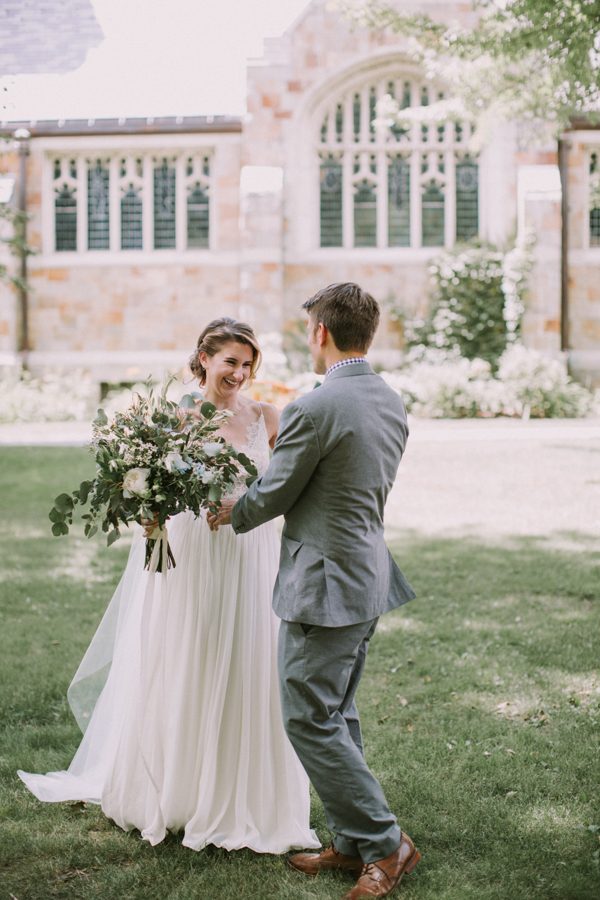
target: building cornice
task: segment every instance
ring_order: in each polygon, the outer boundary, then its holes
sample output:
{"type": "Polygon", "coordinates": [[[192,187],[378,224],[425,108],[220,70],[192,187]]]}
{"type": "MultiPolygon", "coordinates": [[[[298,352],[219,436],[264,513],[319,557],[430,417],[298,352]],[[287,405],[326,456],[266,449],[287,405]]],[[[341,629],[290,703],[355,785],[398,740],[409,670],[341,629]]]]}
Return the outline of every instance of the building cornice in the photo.
{"type": "Polygon", "coordinates": [[[102,119],[78,119],[27,121],[4,121],[0,123],[0,136],[11,137],[17,129],[27,128],[32,138],[64,136],[116,135],[199,133],[221,133],[242,132],[242,116],[213,115],[215,116],[141,117],[102,119]]]}

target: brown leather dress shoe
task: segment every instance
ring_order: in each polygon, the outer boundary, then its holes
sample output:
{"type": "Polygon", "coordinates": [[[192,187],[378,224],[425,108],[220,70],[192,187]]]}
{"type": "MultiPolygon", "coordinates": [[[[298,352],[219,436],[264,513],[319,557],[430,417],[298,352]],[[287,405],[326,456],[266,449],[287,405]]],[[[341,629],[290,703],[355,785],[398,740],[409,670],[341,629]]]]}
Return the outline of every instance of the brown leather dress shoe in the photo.
{"type": "Polygon", "coordinates": [[[412,841],[407,835],[403,833],[400,845],[397,850],[384,859],[369,863],[364,865],[357,883],[351,891],[344,896],[341,900],[361,900],[374,897],[379,898],[388,896],[399,884],[404,874],[410,873],[415,867],[421,858],[412,841]]]}
{"type": "Polygon", "coordinates": [[[360,857],[348,856],[339,852],[332,845],[320,853],[299,853],[288,857],[287,862],[294,869],[310,876],[315,876],[321,871],[332,871],[336,870],[345,871],[355,876],[359,875],[363,867],[363,863],[360,857]]]}

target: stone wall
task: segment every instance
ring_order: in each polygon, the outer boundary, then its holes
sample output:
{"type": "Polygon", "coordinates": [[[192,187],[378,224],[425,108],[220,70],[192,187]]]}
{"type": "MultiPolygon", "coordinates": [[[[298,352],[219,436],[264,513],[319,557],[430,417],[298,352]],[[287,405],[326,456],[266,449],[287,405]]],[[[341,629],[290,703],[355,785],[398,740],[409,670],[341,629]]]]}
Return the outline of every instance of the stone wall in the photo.
{"type": "MultiPolygon", "coordinates": [[[[267,41],[264,58],[250,64],[248,71],[248,112],[238,133],[206,135],[207,144],[213,143],[214,247],[209,251],[186,253],[155,251],[131,257],[124,253],[68,254],[68,260],[48,247],[42,198],[45,153],[51,153],[52,140],[33,140],[28,166],[29,239],[39,252],[30,261],[32,366],[65,365],[87,367],[106,381],[144,377],[154,367],[175,366],[189,355],[200,330],[209,319],[222,314],[244,317],[262,333],[293,327],[302,316],[301,304],[318,289],[334,281],[357,280],[382,303],[385,317],[373,351],[385,366],[401,360],[402,326],[388,314],[391,307],[410,318],[424,315],[428,301],[428,265],[436,249],[320,249],[318,238],[317,173],[314,136],[316,109],[349,78],[396,65],[399,59],[412,66],[402,39],[391,33],[354,29],[320,0],[314,0],[284,37],[267,41]]],[[[553,354],[560,351],[561,214],[555,151],[518,155],[514,125],[501,125],[481,157],[483,236],[500,244],[516,232],[531,229],[536,233],[535,261],[523,331],[526,343],[553,354]]],[[[581,373],[600,366],[600,251],[585,247],[588,137],[570,135],[569,166],[569,283],[571,358],[581,373]]],[[[6,363],[16,348],[16,299],[13,290],[0,283],[0,356],[6,363]]],[[[473,13],[470,3],[418,1],[403,7],[427,12],[440,19],[468,19],[473,13]]],[[[9,150],[0,154],[0,172],[18,172],[18,157],[9,150]]],[[[93,153],[93,138],[85,136],[81,145],[93,153]]],[[[142,145],[148,134],[131,137],[142,145]]]]}
{"type": "Polygon", "coordinates": [[[568,267],[569,291],[569,333],[570,359],[573,372],[583,379],[600,385],[600,248],[588,247],[589,212],[588,193],[589,154],[592,147],[600,152],[600,129],[595,131],[577,132],[567,135],[568,202],[569,207],[568,220],[569,244],[568,267]]]}

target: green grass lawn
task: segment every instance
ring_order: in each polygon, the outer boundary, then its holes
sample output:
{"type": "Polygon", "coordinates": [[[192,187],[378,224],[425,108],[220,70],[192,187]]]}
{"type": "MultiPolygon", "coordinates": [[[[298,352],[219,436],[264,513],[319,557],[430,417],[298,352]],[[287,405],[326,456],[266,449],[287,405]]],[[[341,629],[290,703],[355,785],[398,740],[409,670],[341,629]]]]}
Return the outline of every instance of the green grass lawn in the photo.
{"type": "MultiPolygon", "coordinates": [[[[421,863],[397,893],[415,900],[511,900],[515,898],[569,900],[600,897],[600,810],[598,805],[600,692],[598,676],[600,553],[583,534],[579,552],[559,552],[542,538],[513,540],[501,546],[461,539],[431,540],[406,532],[392,546],[420,597],[382,620],[372,646],[359,697],[367,755],[401,823],[424,855],[421,863]]],[[[128,551],[118,544],[107,550],[100,538],[89,542],[74,531],[68,538],[51,538],[47,513],[55,495],[91,473],[91,458],[81,449],[0,449],[1,543],[0,662],[0,899],[34,900],[54,898],[173,900],[228,898],[239,900],[299,900],[339,898],[350,884],[343,876],[321,876],[312,881],[286,868],[281,858],[213,849],[198,853],[182,848],[177,834],[155,848],[109,823],[95,806],[40,804],[17,779],[16,768],[42,772],[67,766],[78,743],[78,732],[66,704],[65,691],[115,585],[128,551]]],[[[312,819],[323,841],[327,840],[322,811],[315,798],[312,819]]]]}

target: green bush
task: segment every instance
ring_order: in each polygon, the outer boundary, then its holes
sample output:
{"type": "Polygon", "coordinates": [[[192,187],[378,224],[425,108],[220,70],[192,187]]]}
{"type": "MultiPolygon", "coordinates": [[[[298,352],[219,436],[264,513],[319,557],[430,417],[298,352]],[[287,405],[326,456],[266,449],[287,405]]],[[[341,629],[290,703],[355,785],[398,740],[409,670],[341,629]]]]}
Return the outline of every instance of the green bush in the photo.
{"type": "Polygon", "coordinates": [[[409,346],[425,346],[456,353],[467,359],[484,359],[495,370],[500,357],[510,343],[518,337],[523,309],[522,294],[529,263],[527,250],[516,248],[507,253],[488,245],[473,245],[444,253],[434,261],[430,268],[432,280],[431,307],[426,320],[413,323],[408,335],[409,346]]]}

